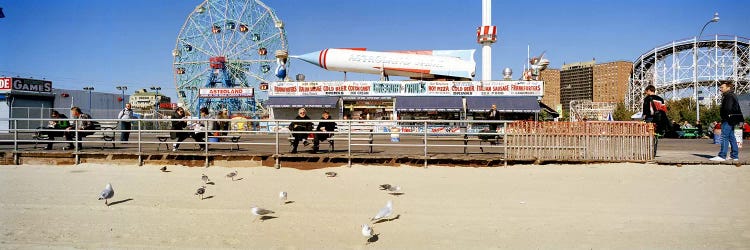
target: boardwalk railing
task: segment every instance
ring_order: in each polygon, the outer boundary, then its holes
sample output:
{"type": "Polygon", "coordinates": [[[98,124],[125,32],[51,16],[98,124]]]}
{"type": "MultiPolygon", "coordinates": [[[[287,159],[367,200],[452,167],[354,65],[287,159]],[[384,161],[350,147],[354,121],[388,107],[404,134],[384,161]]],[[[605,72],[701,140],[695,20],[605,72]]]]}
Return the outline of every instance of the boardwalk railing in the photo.
{"type": "MultiPolygon", "coordinates": [[[[332,133],[338,150],[330,152],[321,146],[321,152],[347,158],[351,166],[352,158],[368,155],[398,156],[408,154],[423,158],[426,167],[428,160],[441,157],[448,154],[480,154],[485,158],[500,160],[609,161],[647,161],[653,159],[653,151],[651,131],[645,123],[627,122],[532,122],[461,120],[324,120],[337,122],[338,131],[310,132],[311,136],[321,133],[332,133]],[[497,123],[498,131],[487,131],[489,123],[497,123]],[[373,140],[360,140],[368,136],[373,140]],[[362,127],[372,128],[363,131],[362,127]]],[[[121,121],[116,119],[94,119],[101,124],[110,124],[105,131],[95,131],[106,135],[93,138],[85,138],[81,141],[66,140],[62,135],[63,131],[46,128],[20,128],[16,126],[6,129],[0,129],[0,147],[4,150],[11,150],[14,154],[48,152],[35,148],[39,144],[55,143],[59,150],[61,145],[73,144],[73,149],[62,151],[74,154],[78,164],[80,154],[112,151],[103,143],[112,144],[116,153],[138,155],[141,163],[141,156],[157,153],[205,156],[205,165],[209,166],[209,157],[226,154],[264,155],[273,157],[278,165],[280,158],[291,156],[288,138],[293,135],[286,127],[295,120],[243,120],[243,126],[236,126],[237,120],[229,119],[189,119],[189,130],[173,130],[169,128],[145,129],[144,123],[183,121],[172,119],[138,119],[130,120],[133,130],[123,130],[114,125],[121,121]],[[207,129],[212,122],[230,122],[229,131],[207,129]],[[174,139],[177,133],[184,133],[204,139],[196,141],[191,139],[179,142],[174,139]],[[57,140],[53,141],[37,135],[50,132],[57,133],[57,140]],[[120,132],[130,132],[130,141],[119,141],[120,132]],[[180,151],[172,151],[170,145],[180,145],[180,151]],[[266,126],[248,126],[248,124],[263,124],[266,126]],[[205,140],[211,137],[224,140],[205,140]],[[262,131],[259,127],[271,128],[262,131]],[[205,128],[197,129],[201,123],[205,128]]],[[[4,119],[11,124],[30,123],[45,124],[53,119],[29,119],[4,119]]],[[[89,132],[73,128],[68,132],[74,134],[89,132]]],[[[316,125],[323,120],[306,120],[316,125]]],[[[68,119],[72,125],[80,120],[68,119]]],[[[301,152],[298,156],[310,156],[301,152]]]]}
{"type": "Polygon", "coordinates": [[[648,161],[653,160],[654,144],[653,127],[650,123],[636,122],[529,122],[511,122],[506,130],[507,134],[506,159],[511,160],[579,161],[610,161],[614,162],[629,161],[648,161]]]}

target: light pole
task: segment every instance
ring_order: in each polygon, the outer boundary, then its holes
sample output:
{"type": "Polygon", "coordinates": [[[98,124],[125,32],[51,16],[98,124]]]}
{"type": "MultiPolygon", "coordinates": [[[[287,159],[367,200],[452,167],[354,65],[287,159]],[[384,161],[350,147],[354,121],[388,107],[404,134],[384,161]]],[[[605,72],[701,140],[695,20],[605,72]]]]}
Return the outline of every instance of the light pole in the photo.
{"type": "MultiPolygon", "coordinates": [[[[154,118],[155,118],[159,117],[158,112],[161,98],[159,96],[159,90],[161,90],[161,87],[155,86],[151,86],[150,89],[156,91],[155,99],[155,103],[154,118]]],[[[156,122],[156,128],[159,129],[160,129],[160,123],[158,122],[156,122]]]]}
{"type": "Polygon", "coordinates": [[[92,92],[94,89],[94,87],[90,86],[89,86],[82,88],[87,91],[88,91],[89,95],[89,102],[88,106],[89,110],[89,115],[92,111],[92,92]]]}
{"type": "Polygon", "coordinates": [[[125,91],[128,89],[127,86],[116,86],[117,89],[122,91],[121,97],[122,101],[122,109],[124,109],[126,101],[125,102],[124,95],[125,91]]]}
{"type": "Polygon", "coordinates": [[[698,59],[697,55],[698,51],[698,40],[701,36],[707,25],[713,22],[717,22],[720,20],[718,12],[715,12],[713,18],[706,22],[699,33],[699,35],[695,38],[694,47],[693,62],[694,70],[693,74],[694,86],[694,97],[696,101],[696,126],[700,120],[700,102],[698,98],[698,59]]]}
{"type": "Polygon", "coordinates": [[[155,111],[157,111],[158,113],[161,98],[159,96],[159,92],[161,89],[161,87],[155,86],[151,86],[150,89],[156,91],[155,100],[155,111]]]}

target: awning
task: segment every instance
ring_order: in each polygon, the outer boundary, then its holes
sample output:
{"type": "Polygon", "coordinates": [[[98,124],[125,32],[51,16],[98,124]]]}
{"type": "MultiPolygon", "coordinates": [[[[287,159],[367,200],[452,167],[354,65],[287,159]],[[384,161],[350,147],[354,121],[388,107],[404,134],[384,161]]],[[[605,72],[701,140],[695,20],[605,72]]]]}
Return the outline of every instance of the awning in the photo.
{"type": "Polygon", "coordinates": [[[556,118],[560,116],[558,112],[557,112],[553,109],[545,104],[541,102],[539,102],[539,105],[541,109],[549,114],[554,118],[556,118]]]}
{"type": "Polygon", "coordinates": [[[489,112],[492,104],[495,104],[499,112],[518,113],[538,113],[540,110],[540,106],[536,96],[470,96],[466,98],[468,112],[489,112]]]}
{"type": "Polygon", "coordinates": [[[463,106],[461,97],[447,96],[401,96],[396,98],[395,109],[398,111],[437,111],[460,112],[463,106]]]}
{"type": "Polygon", "coordinates": [[[269,97],[267,102],[267,106],[270,107],[283,108],[281,107],[294,108],[303,108],[301,107],[310,108],[329,108],[336,107],[338,103],[338,97],[323,96],[321,97],[317,96],[313,97],[269,97]]]}

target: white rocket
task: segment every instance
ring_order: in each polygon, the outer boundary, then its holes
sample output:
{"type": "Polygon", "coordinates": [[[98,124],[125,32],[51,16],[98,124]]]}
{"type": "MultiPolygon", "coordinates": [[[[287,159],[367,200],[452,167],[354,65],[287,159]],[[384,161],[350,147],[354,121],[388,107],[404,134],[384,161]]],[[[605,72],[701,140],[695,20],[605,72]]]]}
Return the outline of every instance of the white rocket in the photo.
{"type": "Polygon", "coordinates": [[[451,79],[468,80],[474,77],[476,64],[473,57],[475,50],[433,50],[411,51],[398,51],[386,52],[368,51],[364,48],[335,49],[331,48],[298,56],[289,56],[293,58],[297,58],[325,69],[333,71],[365,73],[370,74],[383,74],[387,76],[403,76],[418,79],[451,79]]]}

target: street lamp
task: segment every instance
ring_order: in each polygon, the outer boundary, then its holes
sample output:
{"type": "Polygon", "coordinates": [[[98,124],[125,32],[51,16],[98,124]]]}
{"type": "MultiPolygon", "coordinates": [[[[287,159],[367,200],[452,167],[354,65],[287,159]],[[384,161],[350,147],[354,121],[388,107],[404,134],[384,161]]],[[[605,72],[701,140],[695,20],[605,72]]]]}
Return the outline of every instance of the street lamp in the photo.
{"type": "MultiPolygon", "coordinates": [[[[155,103],[154,118],[155,118],[159,117],[158,112],[161,99],[159,96],[159,90],[161,90],[161,87],[155,86],[151,86],[150,89],[156,91],[155,99],[155,103]]],[[[158,122],[156,122],[156,128],[159,129],[160,129],[160,123],[158,122]]]]}
{"type": "Polygon", "coordinates": [[[88,87],[84,87],[83,89],[89,92],[89,103],[88,107],[89,109],[89,113],[91,113],[92,109],[92,92],[94,89],[94,87],[90,86],[86,86],[88,87]]]}
{"type": "Polygon", "coordinates": [[[122,102],[122,109],[124,109],[126,101],[125,102],[124,95],[125,91],[128,89],[127,86],[116,86],[117,90],[121,90],[122,92],[121,96],[122,102]]]}
{"type": "Polygon", "coordinates": [[[156,104],[155,105],[155,110],[158,112],[161,99],[160,97],[159,99],[159,92],[161,89],[161,87],[155,86],[151,86],[150,89],[156,91],[155,100],[156,104]]]}
{"type": "Polygon", "coordinates": [[[697,55],[698,51],[698,40],[701,36],[707,25],[714,22],[718,22],[720,20],[718,12],[715,12],[713,18],[706,22],[699,33],[699,34],[695,39],[693,51],[694,52],[693,57],[693,62],[694,70],[693,74],[694,86],[694,97],[696,101],[696,126],[700,119],[700,102],[698,98],[698,59],[697,55]]]}

